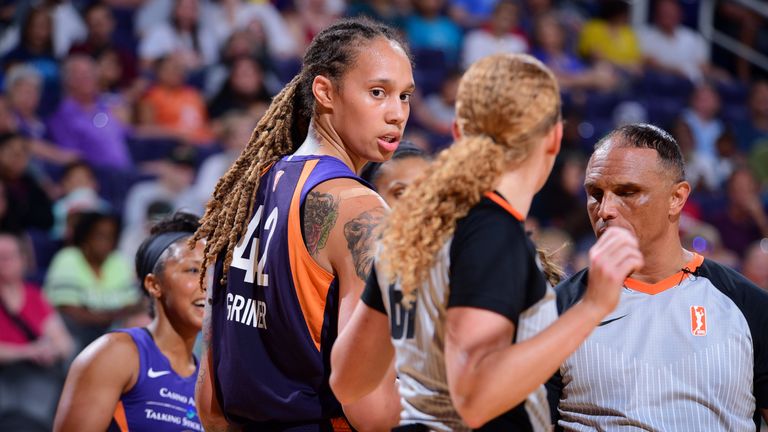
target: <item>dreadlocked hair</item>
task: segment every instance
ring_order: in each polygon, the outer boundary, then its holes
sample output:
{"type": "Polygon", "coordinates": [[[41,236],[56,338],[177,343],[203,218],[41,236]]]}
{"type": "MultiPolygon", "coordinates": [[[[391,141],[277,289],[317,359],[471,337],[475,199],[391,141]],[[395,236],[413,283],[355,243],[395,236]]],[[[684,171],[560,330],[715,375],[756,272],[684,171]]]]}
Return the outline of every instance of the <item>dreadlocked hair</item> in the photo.
{"type": "Polygon", "coordinates": [[[415,298],[417,287],[424,281],[434,262],[436,255],[455,230],[456,221],[466,215],[481,199],[484,193],[491,191],[503,172],[522,163],[545,134],[560,120],[560,98],[558,85],[553,73],[539,61],[528,55],[496,55],[482,59],[470,67],[460,81],[456,104],[457,124],[463,136],[439,155],[423,176],[408,188],[392,211],[382,230],[380,268],[390,282],[400,282],[404,296],[402,304],[409,306],[415,298]]]}
{"type": "Polygon", "coordinates": [[[408,56],[407,46],[397,32],[385,25],[366,19],[351,19],[340,21],[328,27],[316,36],[305,53],[301,71],[276,95],[265,114],[255,127],[248,144],[239,157],[217,183],[212,197],[207,204],[200,227],[189,241],[190,247],[200,239],[207,238],[200,275],[202,285],[208,265],[213,262],[223,253],[223,269],[221,283],[226,283],[226,276],[232,260],[233,250],[243,233],[247,222],[251,217],[261,175],[273,164],[284,156],[293,153],[306,138],[315,107],[312,84],[316,76],[324,76],[339,86],[344,73],[353,66],[359,53],[363,50],[367,42],[382,38],[396,42],[408,56]]]}

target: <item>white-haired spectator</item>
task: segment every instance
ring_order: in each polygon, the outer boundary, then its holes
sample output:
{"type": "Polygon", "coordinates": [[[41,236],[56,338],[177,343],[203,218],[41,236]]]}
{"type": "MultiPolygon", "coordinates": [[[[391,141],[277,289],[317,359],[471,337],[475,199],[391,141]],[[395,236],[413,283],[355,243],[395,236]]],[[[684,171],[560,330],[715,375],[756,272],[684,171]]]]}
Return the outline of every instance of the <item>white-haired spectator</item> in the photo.
{"type": "Polygon", "coordinates": [[[5,78],[5,85],[10,109],[15,117],[18,132],[29,139],[31,153],[34,157],[58,164],[65,164],[78,158],[77,153],[73,151],[59,148],[54,144],[47,141],[47,129],[45,123],[38,117],[38,109],[40,101],[43,81],[42,77],[34,67],[24,64],[16,64],[9,69],[5,78]]]}

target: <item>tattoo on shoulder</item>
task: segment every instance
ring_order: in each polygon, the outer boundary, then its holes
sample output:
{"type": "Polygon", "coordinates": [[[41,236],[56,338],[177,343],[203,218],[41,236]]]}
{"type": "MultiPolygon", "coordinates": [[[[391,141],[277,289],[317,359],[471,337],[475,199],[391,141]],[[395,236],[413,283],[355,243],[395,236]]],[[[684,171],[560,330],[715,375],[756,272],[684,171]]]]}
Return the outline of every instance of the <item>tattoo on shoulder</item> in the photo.
{"type": "Polygon", "coordinates": [[[331,231],[335,224],[338,217],[338,207],[339,203],[332,194],[317,192],[313,191],[308,194],[304,206],[304,231],[306,247],[312,256],[316,257],[319,251],[325,248],[331,231]]]}
{"type": "Polygon", "coordinates": [[[348,247],[352,255],[356,273],[361,280],[365,281],[371,268],[374,256],[373,244],[374,242],[374,230],[382,221],[385,215],[385,211],[383,207],[376,207],[376,208],[366,211],[346,223],[344,227],[344,234],[347,241],[348,247]]]}

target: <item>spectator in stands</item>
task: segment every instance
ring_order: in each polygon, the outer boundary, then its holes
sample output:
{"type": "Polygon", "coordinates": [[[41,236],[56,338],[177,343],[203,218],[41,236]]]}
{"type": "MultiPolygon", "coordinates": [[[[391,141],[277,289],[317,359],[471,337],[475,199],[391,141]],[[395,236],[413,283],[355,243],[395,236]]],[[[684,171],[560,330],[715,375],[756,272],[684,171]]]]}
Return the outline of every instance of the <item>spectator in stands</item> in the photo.
{"type": "Polygon", "coordinates": [[[289,30],[293,36],[299,53],[304,52],[315,35],[338,20],[344,9],[338,10],[334,1],[328,0],[293,0],[294,9],[283,12],[289,30]]]}
{"type": "Polygon", "coordinates": [[[262,33],[250,29],[237,30],[232,33],[223,46],[221,53],[220,61],[206,72],[205,94],[208,101],[219,93],[230,76],[234,62],[243,57],[251,57],[263,67],[265,72],[273,66],[272,62],[267,52],[266,45],[266,41],[262,33]]]}
{"type": "Polygon", "coordinates": [[[149,135],[177,139],[184,143],[196,145],[206,145],[211,143],[213,136],[209,126],[205,103],[201,94],[196,88],[185,84],[186,71],[183,65],[183,59],[177,54],[172,54],[159,58],[156,67],[157,80],[151,87],[140,103],[139,110],[139,123],[142,135],[149,135]]]}
{"type": "Polygon", "coordinates": [[[49,131],[54,141],[59,147],[77,152],[79,156],[94,166],[127,169],[132,165],[126,141],[129,131],[125,107],[113,98],[100,92],[96,64],[91,58],[81,54],[76,54],[69,57],[63,65],[63,83],[67,95],[48,122],[49,131]]]}
{"type": "Polygon", "coordinates": [[[168,160],[160,165],[158,178],[137,183],[128,192],[125,203],[123,221],[126,229],[144,226],[146,222],[145,217],[149,205],[154,202],[161,201],[172,203],[175,210],[184,208],[194,201],[193,194],[190,187],[195,176],[195,153],[193,148],[187,147],[178,147],[171,154],[168,160]]]}
{"type": "Polygon", "coordinates": [[[768,291],[768,240],[764,239],[750,245],[745,255],[742,266],[742,271],[743,275],[762,288],[768,291]]]}
{"type": "Polygon", "coordinates": [[[145,224],[138,226],[128,226],[122,231],[118,245],[119,253],[130,261],[134,259],[137,251],[142,242],[150,235],[151,228],[160,220],[172,213],[174,208],[171,202],[163,200],[159,200],[151,203],[146,209],[145,224]]]}
{"type": "Polygon", "coordinates": [[[21,26],[19,43],[0,60],[0,64],[9,65],[16,63],[27,63],[34,67],[43,78],[44,85],[43,98],[43,109],[49,106],[54,106],[59,97],[59,65],[54,55],[53,44],[53,24],[49,9],[43,6],[37,6],[29,10],[21,26]]]}
{"type": "Polygon", "coordinates": [[[250,2],[243,0],[220,0],[212,6],[212,11],[210,19],[213,27],[221,40],[226,40],[237,30],[245,30],[262,34],[270,57],[277,58],[283,58],[298,57],[300,54],[295,40],[287,30],[287,24],[284,18],[271,2],[250,2]]]}
{"type": "Polygon", "coordinates": [[[116,56],[120,67],[120,73],[116,80],[121,88],[127,86],[137,77],[137,58],[131,50],[117,46],[113,41],[113,36],[116,26],[112,11],[105,3],[97,1],[89,5],[84,12],[85,21],[87,26],[87,37],[71,47],[70,53],[80,53],[87,54],[96,59],[101,59],[104,54],[111,53],[116,56]]]}
{"type": "Polygon", "coordinates": [[[764,237],[768,237],[768,215],[759,195],[759,186],[752,171],[746,167],[740,167],[735,170],[728,181],[726,190],[728,202],[724,209],[710,217],[708,222],[717,227],[720,232],[724,246],[744,258],[750,244],[764,237]]]}
{"type": "Polygon", "coordinates": [[[532,53],[553,71],[557,78],[563,92],[572,92],[580,90],[598,90],[609,91],[615,89],[619,83],[619,78],[613,66],[605,61],[597,60],[590,66],[581,61],[576,55],[568,51],[562,24],[554,13],[541,16],[536,22],[534,31],[536,46],[532,53]]]}
{"type": "Polygon", "coordinates": [[[140,303],[140,292],[136,287],[130,262],[115,251],[119,226],[117,218],[107,214],[87,212],[78,215],[74,228],[72,245],[61,250],[55,255],[46,275],[44,286],[45,293],[50,302],[57,307],[76,343],[77,352],[102,334],[115,322],[142,312],[145,308],[140,303]]]}
{"type": "Polygon", "coordinates": [[[586,206],[586,199],[583,188],[584,175],[586,167],[586,162],[582,154],[575,152],[564,152],[555,163],[552,174],[542,190],[534,200],[531,211],[531,215],[539,220],[542,224],[564,230],[573,241],[580,242],[592,234],[586,206]]]}
{"type": "Polygon", "coordinates": [[[748,155],[758,144],[768,145],[768,81],[764,80],[754,82],[750,89],[749,106],[749,118],[734,126],[739,150],[748,155]]]}
{"type": "Polygon", "coordinates": [[[682,12],[681,7],[676,0],[660,0],[656,2],[654,12],[654,25],[645,27],[638,31],[641,48],[646,66],[657,71],[682,76],[696,83],[701,81],[709,71],[709,65],[706,42],[700,34],[682,25],[682,12]]]}
{"type": "Polygon", "coordinates": [[[529,45],[526,37],[519,27],[519,6],[514,0],[499,0],[493,9],[493,13],[483,27],[471,31],[465,35],[462,53],[462,64],[465,69],[478,60],[489,55],[500,53],[525,53],[529,51],[529,45]]]}
{"type": "Polygon", "coordinates": [[[261,66],[255,59],[248,57],[241,57],[233,61],[230,71],[229,77],[219,92],[208,105],[208,113],[212,119],[219,118],[232,110],[245,111],[261,111],[264,105],[271,101],[264,82],[264,72],[261,66]]]}
{"type": "Polygon", "coordinates": [[[72,45],[77,42],[85,38],[87,34],[87,28],[78,10],[71,0],[46,0],[42,3],[48,6],[52,19],[53,25],[52,29],[53,43],[53,49],[54,53],[57,58],[62,58],[68,54],[72,45]]]}
{"type": "Polygon", "coordinates": [[[398,2],[387,0],[355,0],[348,2],[350,3],[345,12],[345,16],[350,17],[359,17],[364,16],[383,23],[395,28],[402,28],[404,24],[405,15],[410,11],[410,0],[406,1],[408,8],[398,4],[398,2]]]}
{"type": "Polygon", "coordinates": [[[448,0],[448,13],[452,20],[463,28],[468,29],[476,28],[481,26],[494,18],[494,15],[499,3],[505,0],[448,0]]]}
{"type": "Polygon", "coordinates": [[[14,133],[18,132],[18,123],[16,117],[13,112],[6,98],[3,94],[0,94],[0,134],[10,133],[14,133]]]}
{"type": "Polygon", "coordinates": [[[99,185],[94,173],[87,163],[80,161],[75,161],[65,166],[60,182],[62,195],[53,205],[54,224],[51,234],[52,240],[72,239],[73,225],[77,214],[84,212],[98,212],[105,213],[111,210],[110,204],[98,195],[99,185]]]}
{"type": "Polygon", "coordinates": [[[458,69],[448,72],[441,85],[439,93],[434,93],[422,98],[412,98],[412,111],[419,124],[425,128],[434,138],[431,146],[433,151],[438,149],[434,147],[441,147],[449,144],[452,140],[452,129],[455,118],[455,106],[458,87],[462,74],[458,69]]]}
{"type": "Polygon", "coordinates": [[[72,341],[61,319],[42,294],[39,288],[24,281],[24,260],[22,244],[19,238],[8,233],[0,233],[0,395],[0,431],[26,431],[51,430],[54,411],[63,380],[59,361],[67,359],[74,353],[72,341]]]}
{"type": "MultiPolygon", "coordinates": [[[[764,13],[757,12],[751,5],[765,6],[763,2],[757,3],[750,3],[733,0],[716,1],[715,18],[715,25],[724,32],[746,46],[755,48],[760,43],[765,30],[766,20],[764,13]]],[[[749,82],[753,76],[753,67],[748,59],[733,52],[732,60],[736,75],[744,82],[749,82]]]]}
{"type": "Polygon", "coordinates": [[[255,116],[245,112],[230,112],[222,118],[223,132],[220,137],[220,141],[224,148],[224,152],[211,156],[204,161],[199,170],[196,181],[193,187],[194,203],[190,203],[188,211],[197,214],[204,214],[205,205],[212,196],[216,185],[220,178],[234,162],[249,142],[256,124],[266,110],[267,106],[263,104],[261,113],[255,116]]]}
{"type": "Polygon", "coordinates": [[[629,24],[629,4],[621,0],[605,0],[601,5],[601,17],[586,22],[579,37],[578,48],[581,55],[592,60],[602,60],[607,61],[627,72],[633,74],[641,73],[642,57],[638,40],[634,31],[629,24]]]}
{"type": "Polygon", "coordinates": [[[718,93],[711,85],[705,83],[697,86],[691,97],[690,106],[682,115],[682,121],[688,126],[693,138],[693,148],[691,153],[687,155],[687,177],[694,190],[700,185],[710,190],[717,190],[727,178],[727,173],[722,172],[717,168],[720,164],[720,157],[717,150],[717,141],[724,131],[724,124],[718,117],[720,106],[720,99],[718,93]]]}
{"type": "Polygon", "coordinates": [[[414,0],[414,12],[405,19],[405,31],[411,48],[417,55],[419,50],[426,49],[440,51],[444,54],[448,66],[454,66],[458,64],[462,39],[461,29],[448,17],[442,13],[446,0],[414,0]]]}
{"type": "Polygon", "coordinates": [[[46,230],[50,229],[53,223],[52,206],[50,199],[38,181],[28,170],[30,156],[29,143],[26,138],[17,134],[9,133],[0,135],[0,179],[4,183],[6,196],[10,205],[0,221],[0,227],[7,231],[20,232],[29,228],[35,228],[46,230]]]}
{"type": "Polygon", "coordinates": [[[200,19],[200,7],[199,0],[175,0],[170,19],[156,24],[142,37],[138,48],[142,69],[150,70],[157,59],[173,53],[178,53],[185,68],[189,71],[199,70],[203,67],[212,65],[217,61],[220,42],[218,35],[210,28],[206,26],[207,20],[200,19]]]}
{"type": "Polygon", "coordinates": [[[15,122],[19,133],[29,139],[32,156],[57,164],[67,163],[76,159],[78,154],[73,151],[60,148],[47,140],[47,129],[45,123],[38,117],[38,109],[41,95],[42,77],[34,67],[24,64],[17,64],[10,68],[5,78],[5,85],[11,110],[15,118],[15,122]]]}

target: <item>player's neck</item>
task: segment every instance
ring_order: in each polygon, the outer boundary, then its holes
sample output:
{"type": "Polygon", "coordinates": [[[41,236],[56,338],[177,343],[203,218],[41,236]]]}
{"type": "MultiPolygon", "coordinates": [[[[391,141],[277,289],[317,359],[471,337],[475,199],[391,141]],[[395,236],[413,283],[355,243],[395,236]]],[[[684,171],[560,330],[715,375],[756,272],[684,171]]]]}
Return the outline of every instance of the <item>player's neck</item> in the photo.
{"type": "Polygon", "coordinates": [[[653,284],[665,279],[677,273],[693,258],[694,254],[682,247],[679,236],[670,234],[651,245],[646,246],[642,252],[645,265],[641,270],[636,272],[630,276],[634,279],[646,283],[653,284]]]}
{"type": "Polygon", "coordinates": [[[147,326],[153,337],[156,344],[160,350],[169,360],[174,369],[181,375],[186,375],[188,371],[186,370],[192,360],[192,353],[197,333],[181,334],[172,326],[168,319],[164,317],[164,312],[158,308],[156,315],[152,322],[147,326]]]}
{"type": "Polygon", "coordinates": [[[367,161],[356,157],[349,152],[343,144],[337,133],[330,128],[323,126],[323,121],[317,122],[313,119],[310,124],[306,139],[294,154],[299,156],[304,155],[322,155],[334,157],[340,160],[352,170],[356,173],[360,172],[367,161]]]}

